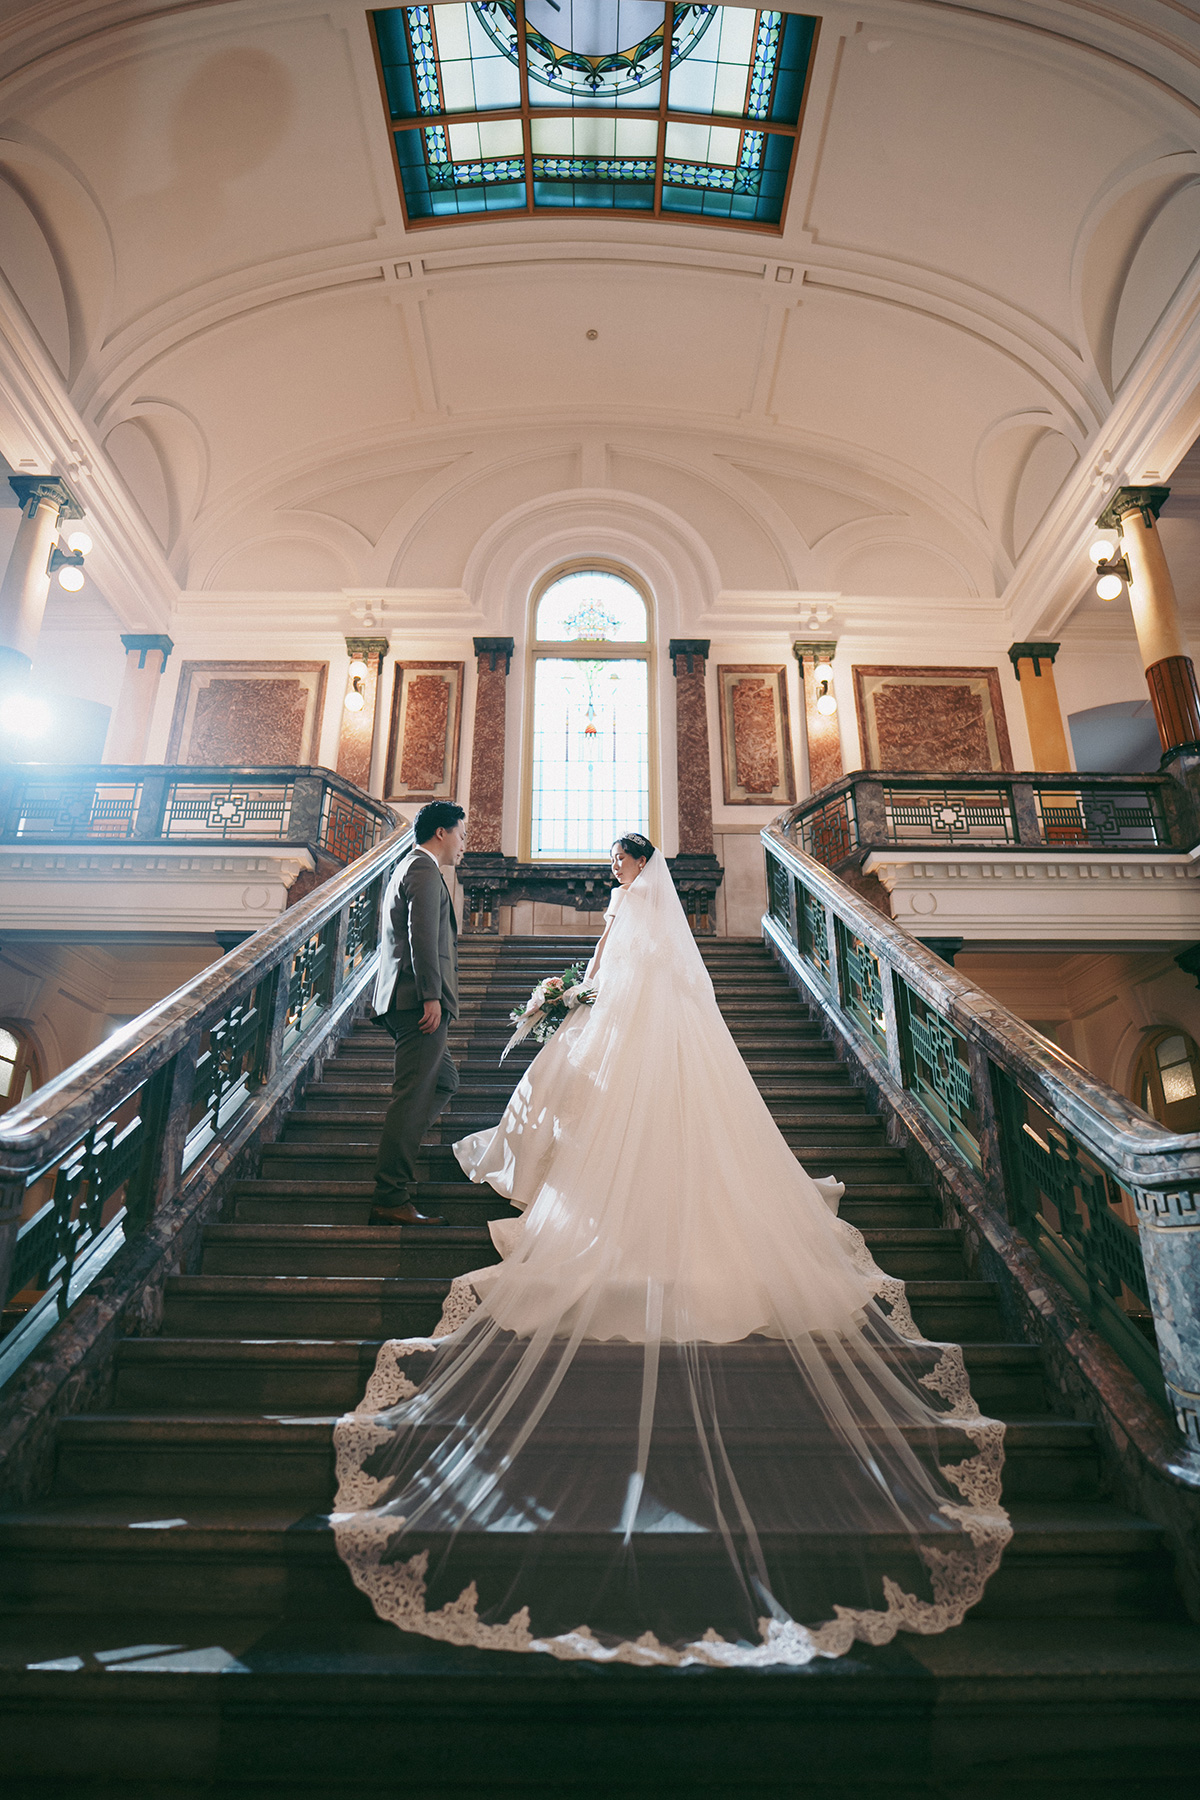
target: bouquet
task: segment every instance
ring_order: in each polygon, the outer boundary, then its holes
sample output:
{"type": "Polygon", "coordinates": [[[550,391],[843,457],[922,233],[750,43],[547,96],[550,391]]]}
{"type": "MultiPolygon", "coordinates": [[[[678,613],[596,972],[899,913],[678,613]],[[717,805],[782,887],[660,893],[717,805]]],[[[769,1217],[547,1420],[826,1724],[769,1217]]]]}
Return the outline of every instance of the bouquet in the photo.
{"type": "Polygon", "coordinates": [[[501,1062],[514,1047],[531,1034],[537,1043],[544,1044],[573,1011],[582,1006],[592,1005],[596,996],[595,983],[585,980],[585,964],[577,963],[567,967],[561,976],[549,976],[536,986],[524,1008],[514,1008],[509,1015],[518,1027],[501,1053],[501,1062]]]}

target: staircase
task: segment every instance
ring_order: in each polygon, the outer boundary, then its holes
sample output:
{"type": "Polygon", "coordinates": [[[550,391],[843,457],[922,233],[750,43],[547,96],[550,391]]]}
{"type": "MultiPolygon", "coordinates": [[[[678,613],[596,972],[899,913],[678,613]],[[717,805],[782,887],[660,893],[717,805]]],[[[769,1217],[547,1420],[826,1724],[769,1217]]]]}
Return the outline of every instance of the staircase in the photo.
{"type": "Polygon", "coordinates": [[[763,1675],[603,1669],[446,1648],[379,1623],[339,1563],[323,1514],[332,1501],[332,1423],[360,1399],[381,1338],[430,1333],[453,1275],[495,1259],[485,1222],[509,1209],[462,1177],[449,1145],[496,1120],[532,1049],[524,1046],[498,1068],[510,1013],[539,978],[588,952],[577,937],[463,941],[462,1015],[450,1035],[462,1087],[425,1146],[417,1205],[446,1219],[440,1227],[370,1227],[371,1167],[391,1077],[391,1041],[366,1023],[347,1037],[236,1196],[232,1219],[206,1231],[201,1264],[169,1282],[161,1334],[121,1344],[110,1406],[63,1422],[52,1495],[33,1509],[0,1517],[0,1759],[11,1798],[81,1793],[181,1800],[207,1795],[478,1796],[484,1794],[855,1796],[886,1786],[892,1800],[1191,1793],[1200,1733],[1200,1631],[1183,1617],[1159,1529],[1104,1500],[1092,1427],[1051,1411],[1036,1348],[1005,1339],[996,1287],[968,1274],[959,1233],[941,1226],[934,1194],[918,1183],[775,963],[758,942],[720,941],[703,946],[722,1010],[781,1130],[811,1173],[845,1181],[841,1215],[862,1229],[879,1264],[906,1280],[915,1318],[928,1337],[961,1341],[980,1407],[1009,1420],[1005,1489],[1016,1536],[982,1604],[956,1633],[856,1651],[842,1663],[763,1675]]]}

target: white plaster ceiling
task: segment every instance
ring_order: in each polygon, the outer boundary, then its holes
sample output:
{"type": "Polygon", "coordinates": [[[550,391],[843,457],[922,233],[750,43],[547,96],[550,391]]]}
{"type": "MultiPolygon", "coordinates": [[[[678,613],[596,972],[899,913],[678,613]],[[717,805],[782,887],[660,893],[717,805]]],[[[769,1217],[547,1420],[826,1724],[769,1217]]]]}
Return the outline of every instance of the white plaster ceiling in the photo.
{"type": "Polygon", "coordinates": [[[92,577],[127,628],[278,603],[335,621],[353,594],[421,591],[459,609],[481,544],[530,507],[554,511],[598,492],[672,522],[716,585],[695,603],[720,612],[721,596],[838,593],[906,606],[988,605],[1016,638],[1060,629],[1085,594],[1087,524],[1117,482],[1165,476],[1200,429],[1200,21],[1170,0],[1129,0],[1119,11],[1084,0],[893,0],[820,6],[821,34],[790,207],[782,234],[654,220],[538,215],[404,229],[362,3],[330,0],[7,0],[0,35],[0,450],[15,467],[59,469],[75,480],[98,527],[92,577]]]}

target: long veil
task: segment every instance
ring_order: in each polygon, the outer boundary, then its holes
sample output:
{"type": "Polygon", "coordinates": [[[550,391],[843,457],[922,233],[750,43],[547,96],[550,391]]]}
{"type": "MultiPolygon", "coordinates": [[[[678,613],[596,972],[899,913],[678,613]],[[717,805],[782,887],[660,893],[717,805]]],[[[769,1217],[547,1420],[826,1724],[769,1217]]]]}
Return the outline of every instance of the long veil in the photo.
{"type": "Polygon", "coordinates": [[[339,1490],[332,1519],[340,1555],[378,1613],[405,1629],[456,1643],[598,1660],[751,1666],[843,1655],[856,1639],[883,1644],[900,1628],[930,1634],[959,1623],[997,1565],[1011,1531],[999,1500],[1004,1428],[974,1407],[960,1349],[921,1338],[899,1282],[877,1269],[860,1234],[832,1212],[837,1197],[808,1178],[779,1132],[726,1027],[663,857],[656,853],[622,897],[604,950],[596,1005],[573,1014],[522,1076],[499,1129],[455,1146],[464,1165],[524,1208],[497,1238],[506,1260],[454,1284],[441,1337],[385,1343],[363,1402],[336,1427],[339,1490]]]}

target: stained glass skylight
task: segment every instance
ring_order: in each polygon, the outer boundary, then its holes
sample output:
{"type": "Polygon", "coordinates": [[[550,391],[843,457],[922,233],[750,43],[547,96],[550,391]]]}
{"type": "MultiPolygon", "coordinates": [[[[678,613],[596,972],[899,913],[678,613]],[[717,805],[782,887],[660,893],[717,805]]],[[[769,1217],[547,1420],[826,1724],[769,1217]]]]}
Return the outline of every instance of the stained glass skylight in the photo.
{"type": "Polygon", "coordinates": [[[776,230],[781,229],[819,21],[810,16],[730,6],[664,4],[658,0],[437,0],[371,13],[381,81],[407,221],[419,225],[500,212],[587,209],[692,217],[776,230]]]}

